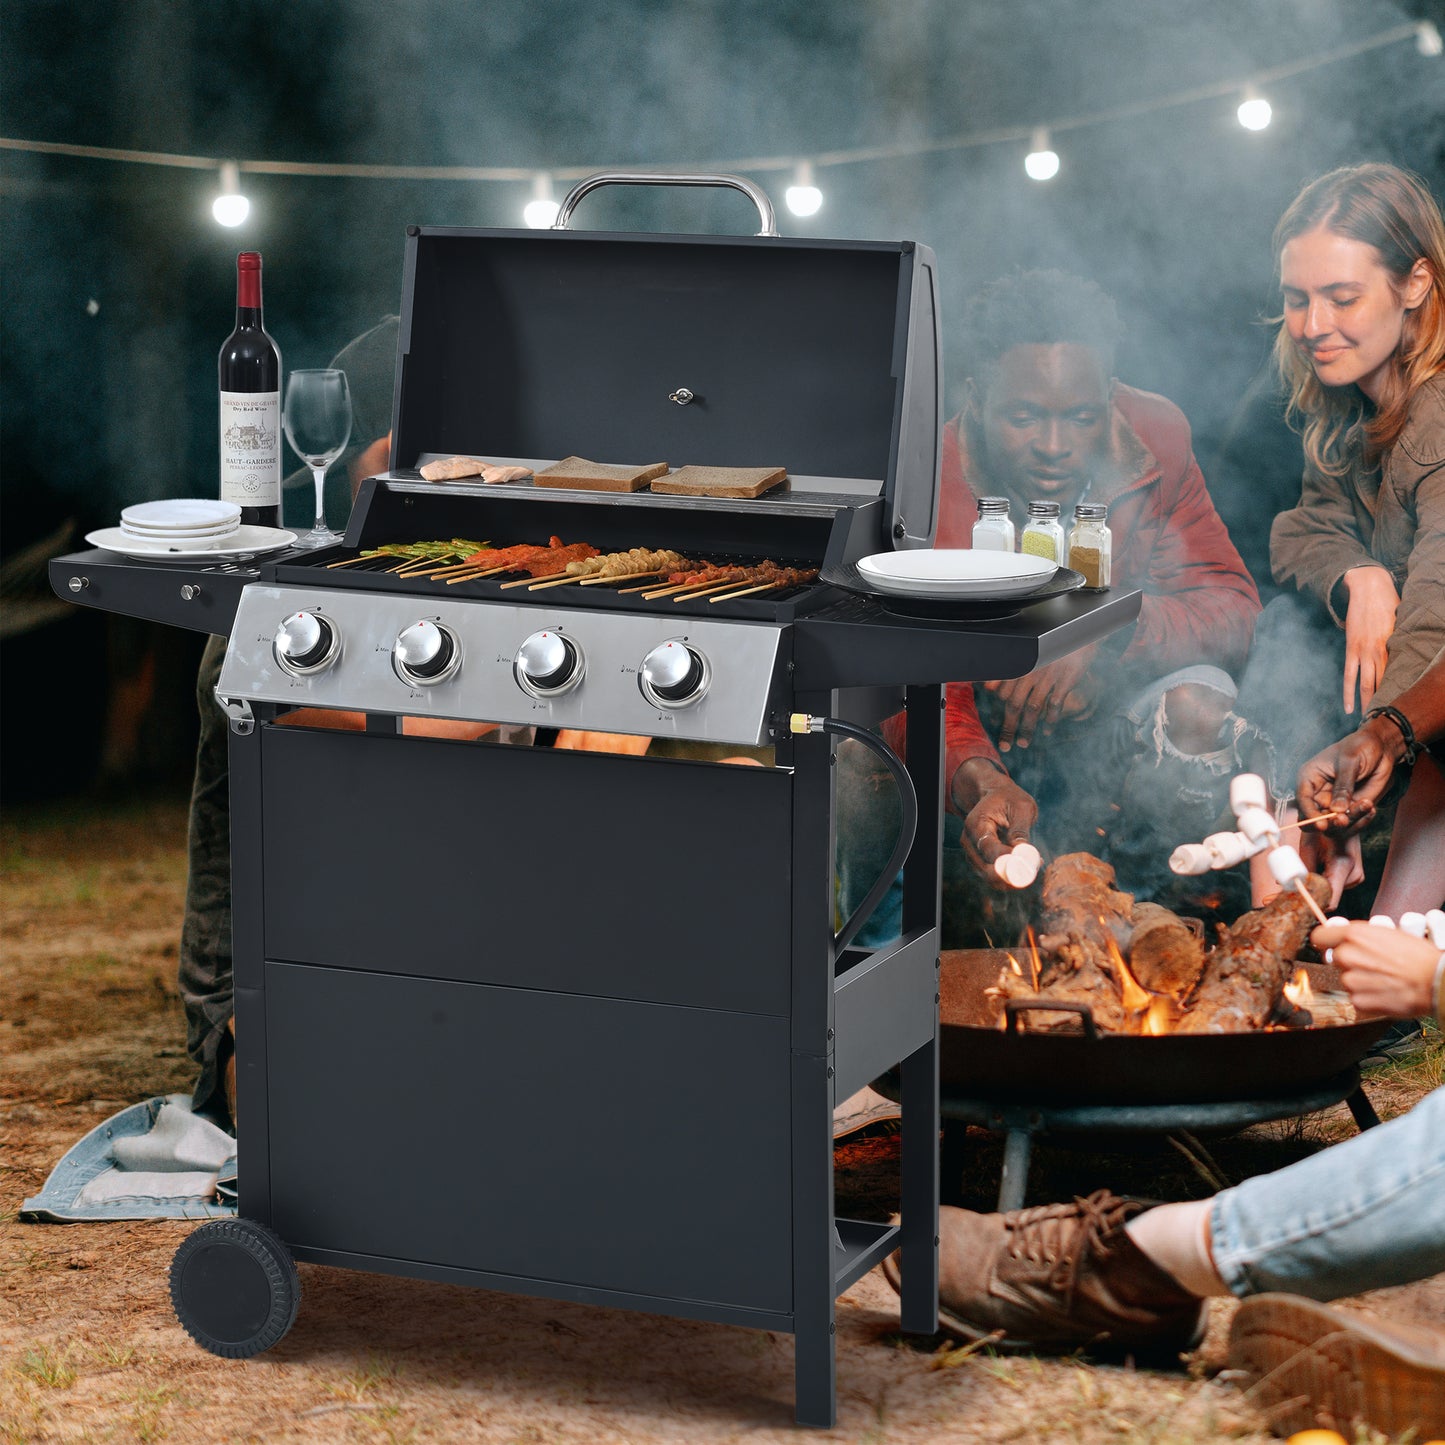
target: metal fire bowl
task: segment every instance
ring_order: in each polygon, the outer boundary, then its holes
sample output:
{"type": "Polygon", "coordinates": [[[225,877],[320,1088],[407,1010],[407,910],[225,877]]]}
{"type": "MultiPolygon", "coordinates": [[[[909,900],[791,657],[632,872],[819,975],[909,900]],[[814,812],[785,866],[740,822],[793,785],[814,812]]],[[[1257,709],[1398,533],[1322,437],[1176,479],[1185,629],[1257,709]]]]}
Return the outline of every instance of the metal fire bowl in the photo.
{"type": "MultiPolygon", "coordinates": [[[[1299,1092],[1332,1080],[1357,1064],[1389,1027],[1388,1020],[1295,1030],[1230,1034],[1143,1036],[1005,1033],[999,1027],[999,1006],[984,995],[1007,963],[1002,949],[947,950],[942,954],[941,993],[940,1083],[944,1090],[979,1098],[1047,1104],[1169,1105],[1257,1099],[1299,1092]]],[[[1304,965],[1316,991],[1338,987],[1338,973],[1322,965],[1304,965]]]]}

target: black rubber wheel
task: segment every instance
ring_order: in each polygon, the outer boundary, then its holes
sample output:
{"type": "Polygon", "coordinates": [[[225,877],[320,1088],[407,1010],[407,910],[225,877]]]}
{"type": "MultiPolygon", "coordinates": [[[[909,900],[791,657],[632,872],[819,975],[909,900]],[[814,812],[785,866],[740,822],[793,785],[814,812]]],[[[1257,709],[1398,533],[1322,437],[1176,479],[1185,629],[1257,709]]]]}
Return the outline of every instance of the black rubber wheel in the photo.
{"type": "Polygon", "coordinates": [[[191,1337],[206,1350],[223,1358],[238,1359],[253,1357],[274,1345],[286,1334],[296,1319],[300,1296],[299,1276],[287,1248],[272,1230],[257,1223],[238,1219],[207,1222],[189,1235],[176,1252],[170,1271],[170,1294],[176,1317],[191,1337]]]}

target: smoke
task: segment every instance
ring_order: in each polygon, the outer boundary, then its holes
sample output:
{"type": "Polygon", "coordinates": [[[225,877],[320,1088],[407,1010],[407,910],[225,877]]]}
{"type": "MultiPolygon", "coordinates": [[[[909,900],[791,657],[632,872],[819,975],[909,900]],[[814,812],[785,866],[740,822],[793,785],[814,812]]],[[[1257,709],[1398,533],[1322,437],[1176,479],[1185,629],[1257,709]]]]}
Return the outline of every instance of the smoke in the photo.
{"type": "MultiPolygon", "coordinates": [[[[823,151],[1059,120],[1300,59],[1411,17],[1397,0],[1362,8],[1340,0],[1243,0],[1227,6],[1018,0],[1007,6],[944,0],[818,5],[808,0],[439,3],[380,0],[211,8],[81,1],[24,6],[9,20],[0,106],[5,134],[228,156],[550,167],[565,164],[661,165],[823,151]]],[[[1130,328],[1119,375],[1179,402],[1233,531],[1255,536],[1298,475],[1285,444],[1261,486],[1252,409],[1239,410],[1268,347],[1259,319],[1275,307],[1267,238],[1276,216],[1306,178],[1367,155],[1397,161],[1445,184],[1445,66],[1404,43],[1273,87],[1274,124],[1260,135],[1243,131],[1225,100],[1054,133],[1062,170],[1042,185],[1022,176],[1022,143],[820,169],[824,209],[805,222],[780,210],[788,173],[762,173],[786,233],[920,239],[939,254],[951,398],[965,371],[947,326],[972,290],[1011,266],[1055,266],[1095,277],[1117,297],[1130,328]]],[[[247,176],[255,217],[243,233],[223,233],[209,221],[209,175],[3,153],[4,468],[96,522],[137,496],[209,490],[214,448],[214,352],[230,321],[233,252],[244,244],[266,252],[268,321],[288,366],[319,364],[399,303],[403,227],[410,222],[515,226],[530,187],[247,176]],[[48,463],[59,433],[82,457],[59,477],[48,463]]],[[[613,190],[588,197],[578,223],[612,229],[752,231],[751,206],[725,192],[613,190]]],[[[23,519],[14,547],[49,521],[5,487],[6,520],[23,519]]]]}

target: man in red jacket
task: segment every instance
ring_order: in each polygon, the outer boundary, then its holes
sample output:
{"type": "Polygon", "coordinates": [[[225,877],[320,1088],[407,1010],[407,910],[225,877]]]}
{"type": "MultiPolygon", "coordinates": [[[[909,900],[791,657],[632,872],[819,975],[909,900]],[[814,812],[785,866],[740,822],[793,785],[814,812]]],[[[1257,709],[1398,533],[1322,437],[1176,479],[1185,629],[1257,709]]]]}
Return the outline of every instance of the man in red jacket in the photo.
{"type": "MultiPolygon", "coordinates": [[[[1123,886],[1156,895],[1172,881],[1165,862],[1175,844],[1204,836],[1218,813],[1250,729],[1230,711],[1260,605],[1256,588],[1209,497],[1182,412],[1165,398],[1124,385],[1111,376],[1120,323],[1113,302],[1096,284],[1056,272],[1022,272],[997,281],[973,298],[964,323],[970,370],[963,411],[944,428],[938,548],[970,547],[978,496],[1005,496],[1020,527],[1030,501],[1058,502],[1066,529],[1079,500],[1106,504],[1113,538],[1113,587],[1145,593],[1137,624],[1018,679],[947,688],[948,809],[962,819],[960,842],[974,873],[965,909],[945,909],[951,943],[962,941],[948,914],[988,912],[998,900],[976,886],[982,877],[999,886],[992,861],[1038,828],[1040,842],[1055,853],[1085,848],[1114,862],[1123,886]]],[[[844,898],[868,886],[867,865],[844,860],[844,898]]],[[[897,930],[884,902],[868,927],[875,943],[897,930]]]]}

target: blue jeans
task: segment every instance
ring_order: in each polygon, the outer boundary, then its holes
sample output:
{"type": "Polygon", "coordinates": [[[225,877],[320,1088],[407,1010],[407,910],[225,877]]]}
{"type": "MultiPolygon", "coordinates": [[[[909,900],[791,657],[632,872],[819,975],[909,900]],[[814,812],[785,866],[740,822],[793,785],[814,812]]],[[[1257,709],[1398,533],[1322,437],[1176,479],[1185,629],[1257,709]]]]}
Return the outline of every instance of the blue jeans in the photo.
{"type": "Polygon", "coordinates": [[[1266,1291],[1284,1291],[1325,1301],[1445,1273],[1445,1087],[1426,1095],[1408,1114],[1274,1173],[1255,1177],[1216,1196],[1211,1211],[1211,1234],[1215,1265],[1233,1294],[1243,1296],[1266,1291]]]}

